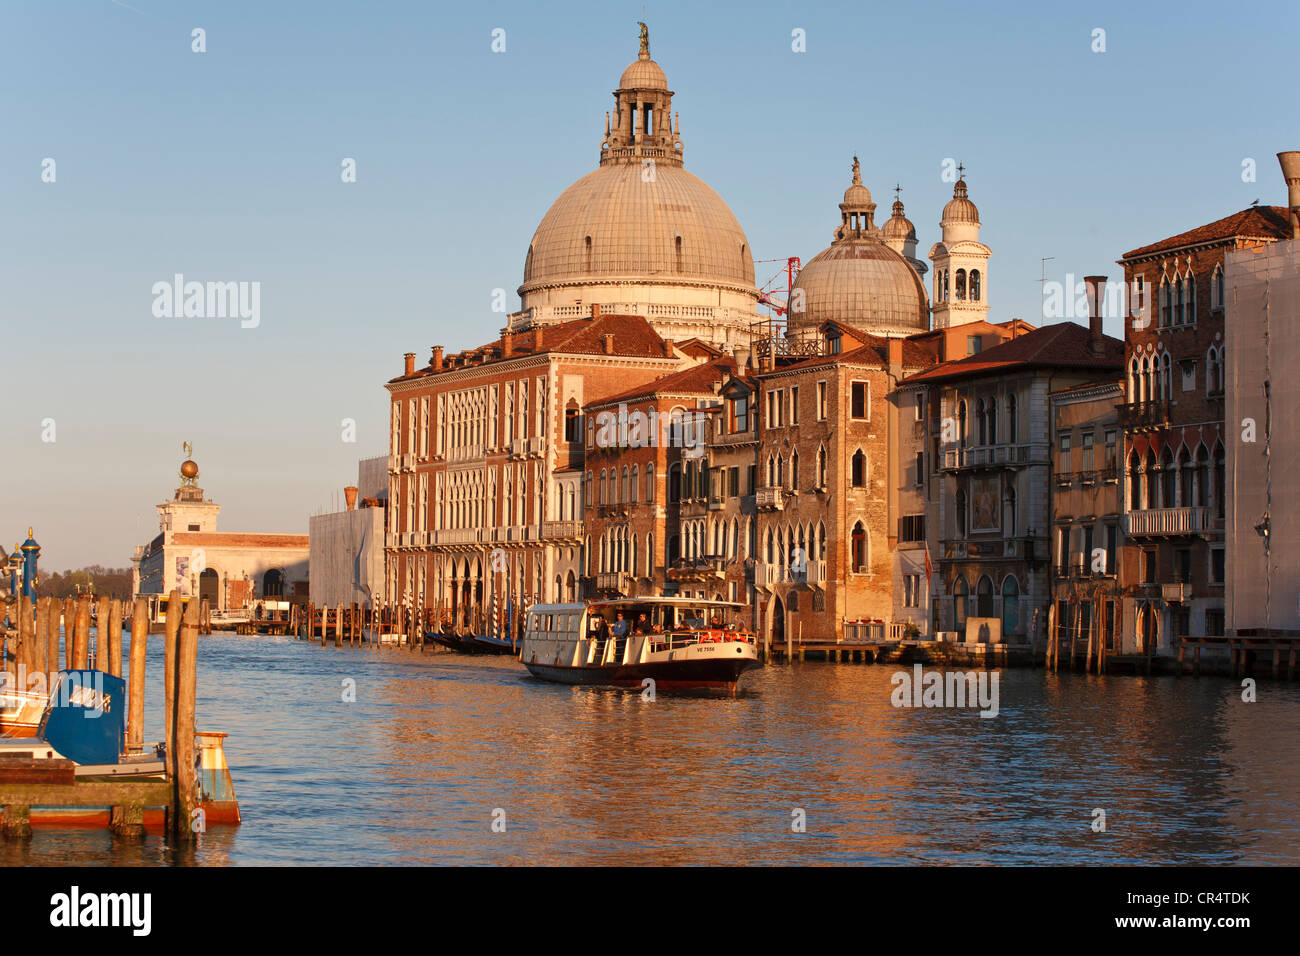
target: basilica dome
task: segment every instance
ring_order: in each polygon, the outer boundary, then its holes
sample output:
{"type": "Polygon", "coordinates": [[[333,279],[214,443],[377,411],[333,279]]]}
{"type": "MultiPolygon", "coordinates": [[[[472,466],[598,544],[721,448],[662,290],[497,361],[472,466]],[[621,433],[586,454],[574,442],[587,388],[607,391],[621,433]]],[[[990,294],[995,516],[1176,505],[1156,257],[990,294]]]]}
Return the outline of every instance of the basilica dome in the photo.
{"type": "MultiPolygon", "coordinates": [[[[664,72],[649,56],[647,34],[643,32],[640,56],[624,70],[614,94],[615,108],[606,118],[598,168],[579,179],[560,195],[543,217],[530,242],[519,289],[521,312],[511,318],[514,325],[561,320],[568,313],[598,303],[646,315],[654,322],[684,321],[722,323],[740,331],[757,319],[754,265],[746,234],[725,202],[701,179],[684,169],[679,119],[671,112],[672,98],[664,72]]],[[[671,329],[674,334],[700,335],[702,330],[682,324],[671,329]]]]}
{"type": "MultiPolygon", "coordinates": [[[[816,327],[831,319],[876,335],[903,336],[930,329],[928,299],[923,282],[910,261],[885,242],[883,232],[873,224],[875,205],[860,179],[860,169],[855,156],[852,183],[841,205],[841,225],[836,231],[832,245],[804,264],[790,292],[789,321],[793,327],[816,327]]],[[[903,223],[894,223],[890,231],[899,229],[903,223]]]]}

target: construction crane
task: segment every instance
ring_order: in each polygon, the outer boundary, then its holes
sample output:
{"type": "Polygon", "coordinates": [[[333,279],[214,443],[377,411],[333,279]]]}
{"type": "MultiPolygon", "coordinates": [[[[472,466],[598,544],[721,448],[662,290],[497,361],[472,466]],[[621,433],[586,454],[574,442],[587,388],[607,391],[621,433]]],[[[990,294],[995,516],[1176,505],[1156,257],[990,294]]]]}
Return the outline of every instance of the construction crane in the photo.
{"type": "Polygon", "coordinates": [[[770,291],[767,287],[781,275],[779,271],[770,278],[759,292],[758,301],[768,306],[779,316],[785,316],[794,283],[801,269],[801,261],[799,257],[789,257],[785,259],[775,259],[755,260],[756,263],[785,261],[786,265],[785,271],[787,275],[787,299],[783,302],[773,298],[770,291]]]}

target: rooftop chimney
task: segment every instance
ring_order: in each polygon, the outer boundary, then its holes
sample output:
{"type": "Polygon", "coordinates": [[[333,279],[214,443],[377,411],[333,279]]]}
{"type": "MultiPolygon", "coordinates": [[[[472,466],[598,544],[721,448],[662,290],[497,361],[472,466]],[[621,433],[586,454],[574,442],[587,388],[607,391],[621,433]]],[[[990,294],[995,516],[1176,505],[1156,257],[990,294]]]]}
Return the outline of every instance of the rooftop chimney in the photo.
{"type": "Polygon", "coordinates": [[[415,353],[408,353],[410,352],[404,354],[404,375],[409,377],[414,374],[415,353]]]}
{"type": "Polygon", "coordinates": [[[1277,154],[1288,189],[1288,202],[1292,239],[1300,239],[1300,151],[1285,151],[1277,154]]]}
{"type": "Polygon", "coordinates": [[[903,342],[901,338],[893,337],[888,339],[888,362],[891,374],[897,375],[901,373],[903,357],[903,342]]]}
{"type": "Polygon", "coordinates": [[[600,304],[593,303],[591,307],[591,319],[593,322],[599,320],[600,316],[600,304]]]}
{"type": "Polygon", "coordinates": [[[543,351],[544,330],[544,326],[538,325],[535,329],[534,335],[535,337],[534,352],[539,353],[543,351]]]}
{"type": "Polygon", "coordinates": [[[508,359],[511,355],[513,350],[513,332],[507,328],[502,334],[503,357],[508,359]]]}
{"type": "Polygon", "coordinates": [[[1105,342],[1102,327],[1102,307],[1105,285],[1107,280],[1107,276],[1086,276],[1084,280],[1087,286],[1087,291],[1090,307],[1088,349],[1091,354],[1099,356],[1105,353],[1105,342]]]}
{"type": "Polygon", "coordinates": [[[603,354],[610,355],[614,354],[614,339],[615,337],[613,333],[606,333],[601,336],[603,343],[603,354]]]}
{"type": "Polygon", "coordinates": [[[435,371],[440,371],[443,366],[443,355],[444,351],[442,345],[438,345],[432,347],[432,358],[431,362],[432,366],[435,371]]]}
{"type": "Polygon", "coordinates": [[[351,511],[355,509],[358,492],[358,487],[354,486],[345,486],[344,491],[347,511],[351,511]]]}

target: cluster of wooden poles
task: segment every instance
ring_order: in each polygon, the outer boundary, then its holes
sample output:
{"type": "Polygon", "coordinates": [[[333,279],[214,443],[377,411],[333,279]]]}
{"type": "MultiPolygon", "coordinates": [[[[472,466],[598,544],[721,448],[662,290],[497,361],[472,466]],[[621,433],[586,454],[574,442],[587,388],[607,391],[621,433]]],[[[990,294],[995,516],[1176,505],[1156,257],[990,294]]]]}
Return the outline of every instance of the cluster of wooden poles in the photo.
{"type": "MultiPolygon", "coordinates": [[[[91,597],[30,600],[24,596],[9,606],[9,616],[17,619],[16,635],[11,636],[4,669],[12,675],[8,685],[22,691],[30,688],[32,674],[46,674],[45,690],[52,693],[60,655],[60,622],[64,631],[64,669],[99,670],[116,677],[122,677],[122,637],[126,604],[119,599],[99,598],[96,610],[97,640],[91,638],[91,597]],[[27,686],[20,686],[19,675],[23,675],[27,686]]],[[[201,618],[200,602],[191,600],[183,612],[180,594],[174,590],[170,595],[164,630],[164,743],[166,779],[173,785],[167,823],[174,837],[183,842],[194,838],[191,822],[200,799],[194,730],[197,664],[197,642],[201,618]]],[[[138,755],[144,751],[144,701],[149,622],[147,599],[137,598],[131,608],[125,752],[138,755]]],[[[141,807],[114,807],[113,829],[129,835],[142,833],[141,807]]]]}
{"type": "Polygon", "coordinates": [[[290,630],[296,636],[303,636],[310,641],[319,638],[323,646],[332,636],[336,646],[379,643],[381,633],[395,635],[400,643],[408,644],[413,650],[424,646],[426,629],[431,629],[434,621],[434,609],[420,609],[355,603],[319,607],[309,602],[304,608],[294,604],[290,611],[290,630]]]}

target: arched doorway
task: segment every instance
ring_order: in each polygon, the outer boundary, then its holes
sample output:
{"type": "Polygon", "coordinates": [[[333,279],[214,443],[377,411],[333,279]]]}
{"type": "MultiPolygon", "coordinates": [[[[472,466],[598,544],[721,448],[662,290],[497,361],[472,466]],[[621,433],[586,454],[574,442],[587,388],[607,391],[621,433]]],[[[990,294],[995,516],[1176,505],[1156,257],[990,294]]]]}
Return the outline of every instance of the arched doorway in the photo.
{"type": "Polygon", "coordinates": [[[209,603],[210,608],[215,609],[219,608],[219,576],[215,569],[207,568],[199,575],[199,596],[201,600],[206,599],[209,603]]]}
{"type": "Polygon", "coordinates": [[[1137,650],[1139,654],[1152,654],[1158,646],[1158,636],[1159,630],[1158,613],[1154,605],[1146,604],[1139,609],[1136,631],[1138,645],[1137,650]]]}
{"type": "Polygon", "coordinates": [[[1018,580],[1013,576],[1009,575],[1004,581],[1002,587],[1002,631],[1004,635],[1020,633],[1019,592],[1018,580]]]}
{"type": "Polygon", "coordinates": [[[991,579],[986,575],[980,578],[977,584],[977,611],[976,616],[983,618],[994,617],[993,585],[991,579]]]}
{"type": "Polygon", "coordinates": [[[771,607],[771,642],[778,645],[785,643],[785,606],[779,597],[773,596],[771,607]]]}
{"type": "Polygon", "coordinates": [[[278,569],[271,569],[264,573],[262,584],[263,598],[278,598],[283,597],[284,591],[284,574],[278,569]]]}

